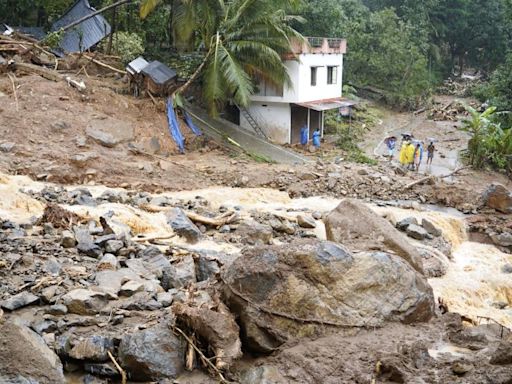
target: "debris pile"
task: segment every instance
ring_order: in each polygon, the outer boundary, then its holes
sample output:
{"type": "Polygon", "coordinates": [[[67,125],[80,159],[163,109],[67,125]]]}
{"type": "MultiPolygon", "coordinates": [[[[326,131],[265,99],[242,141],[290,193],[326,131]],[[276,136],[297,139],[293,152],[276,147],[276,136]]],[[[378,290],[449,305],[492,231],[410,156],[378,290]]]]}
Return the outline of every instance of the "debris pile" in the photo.
{"type": "MultiPolygon", "coordinates": [[[[415,252],[413,246],[364,249],[368,242],[346,227],[350,217],[367,213],[365,224],[374,223],[373,236],[377,242],[398,244],[407,239],[385,220],[348,201],[329,214],[311,209],[302,209],[293,213],[285,211],[258,211],[242,207],[229,208],[199,196],[191,199],[118,189],[65,188],[46,185],[34,192],[27,188],[18,192],[26,197],[28,206],[42,203],[38,217],[28,217],[20,221],[2,220],[0,236],[0,306],[3,311],[2,338],[9,347],[2,350],[2,364],[13,368],[0,371],[0,381],[18,380],[45,383],[64,383],[63,374],[78,372],[89,380],[126,378],[145,381],[174,380],[199,367],[221,382],[236,380],[245,383],[258,377],[280,376],[279,370],[247,370],[241,358],[245,351],[266,355],[279,349],[273,362],[288,353],[291,343],[304,343],[304,338],[322,340],[324,335],[335,336],[374,333],[375,327],[390,330],[415,324],[438,335],[432,289],[420,272],[423,254],[415,252]],[[33,364],[15,372],[21,346],[8,341],[19,337],[39,347],[30,351],[33,364]],[[319,240],[315,231],[320,227],[322,217],[328,228],[328,235],[338,243],[319,240]]],[[[396,225],[414,238],[421,231],[411,222],[396,225]]],[[[433,238],[440,233],[432,223],[422,222],[422,226],[433,238]]],[[[373,351],[360,363],[368,369],[368,357],[379,359],[373,351]]],[[[206,383],[211,379],[202,375],[199,382],[206,383]]],[[[399,328],[410,333],[413,328],[399,328]]]]}

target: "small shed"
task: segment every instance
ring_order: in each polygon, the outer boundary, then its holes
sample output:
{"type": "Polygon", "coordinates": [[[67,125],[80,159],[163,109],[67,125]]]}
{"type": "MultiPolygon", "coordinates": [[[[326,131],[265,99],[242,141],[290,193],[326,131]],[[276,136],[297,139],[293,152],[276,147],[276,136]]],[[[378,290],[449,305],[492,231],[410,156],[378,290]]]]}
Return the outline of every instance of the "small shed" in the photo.
{"type": "Polygon", "coordinates": [[[158,61],[152,61],[144,67],[141,71],[144,76],[144,84],[147,90],[148,90],[154,95],[165,95],[169,92],[170,88],[176,84],[177,76],[176,72],[164,64],[158,61]]]}
{"type": "Polygon", "coordinates": [[[129,80],[130,90],[134,96],[139,97],[140,93],[144,86],[144,75],[140,72],[149,64],[141,55],[139,57],[132,61],[126,66],[126,70],[128,74],[129,80]]]}
{"type": "MultiPolygon", "coordinates": [[[[87,50],[94,46],[111,33],[111,27],[104,17],[99,14],[80,23],[74,27],[64,32],[64,35],[60,43],[60,48],[66,52],[82,52],[87,50]]],[[[63,28],[80,19],[95,12],[95,8],[91,7],[88,0],[77,0],[66,12],[66,13],[53,24],[51,30],[53,32],[58,31],[63,28]]]]}

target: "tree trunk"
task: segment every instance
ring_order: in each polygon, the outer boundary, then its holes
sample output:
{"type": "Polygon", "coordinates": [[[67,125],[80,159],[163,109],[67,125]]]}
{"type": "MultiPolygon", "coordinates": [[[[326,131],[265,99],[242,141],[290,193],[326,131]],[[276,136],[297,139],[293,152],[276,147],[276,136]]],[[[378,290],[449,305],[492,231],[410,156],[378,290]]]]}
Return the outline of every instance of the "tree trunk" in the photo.
{"type": "Polygon", "coordinates": [[[188,87],[198,78],[202,71],[211,53],[211,49],[206,55],[202,62],[201,63],[192,75],[187,81],[187,82],[173,92],[171,96],[175,96],[176,94],[180,94],[185,92],[188,87]]]}
{"type": "Polygon", "coordinates": [[[107,54],[110,55],[111,55],[113,41],[113,37],[116,31],[117,24],[116,26],[117,18],[117,10],[115,7],[112,12],[112,24],[111,33],[109,37],[107,48],[107,54]]]}
{"type": "Polygon", "coordinates": [[[459,57],[459,77],[462,77],[464,70],[464,54],[461,54],[459,57]]]}

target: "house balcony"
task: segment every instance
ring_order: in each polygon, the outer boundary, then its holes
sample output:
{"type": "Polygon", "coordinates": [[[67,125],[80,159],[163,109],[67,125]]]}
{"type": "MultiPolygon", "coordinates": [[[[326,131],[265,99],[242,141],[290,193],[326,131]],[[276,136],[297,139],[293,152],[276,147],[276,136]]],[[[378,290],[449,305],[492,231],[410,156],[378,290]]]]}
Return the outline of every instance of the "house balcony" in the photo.
{"type": "Polygon", "coordinates": [[[292,54],[296,55],[303,54],[345,54],[347,45],[345,39],[339,38],[310,37],[306,37],[304,42],[296,41],[292,42],[292,54]]]}

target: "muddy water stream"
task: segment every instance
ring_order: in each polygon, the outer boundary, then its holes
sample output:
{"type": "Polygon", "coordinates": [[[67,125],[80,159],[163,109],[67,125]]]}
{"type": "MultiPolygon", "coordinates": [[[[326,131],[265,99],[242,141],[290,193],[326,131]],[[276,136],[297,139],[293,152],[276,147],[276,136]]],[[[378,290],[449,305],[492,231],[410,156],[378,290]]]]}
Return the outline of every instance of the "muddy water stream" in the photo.
{"type": "MultiPolygon", "coordinates": [[[[442,297],[447,303],[450,310],[461,313],[478,321],[479,317],[490,317],[508,327],[512,327],[512,310],[509,306],[512,301],[512,279],[501,272],[501,267],[506,263],[512,263],[512,256],[501,252],[492,245],[476,243],[468,241],[464,219],[458,214],[435,207],[420,207],[424,210],[416,210],[368,205],[376,212],[393,222],[412,215],[418,219],[427,218],[442,230],[443,237],[452,244],[452,260],[446,259],[447,273],[444,277],[428,279],[437,297],[442,297]]],[[[293,220],[297,215],[305,210],[318,211],[324,214],[336,207],[340,200],[323,197],[316,197],[300,199],[290,199],[287,193],[269,189],[237,189],[221,187],[207,189],[163,194],[171,199],[192,200],[199,196],[209,201],[211,207],[215,209],[222,205],[228,208],[236,208],[243,217],[249,217],[251,211],[268,212],[293,220]]],[[[151,213],[128,205],[108,203],[96,207],[72,206],[65,207],[82,215],[97,219],[109,211],[113,212],[112,219],[118,223],[117,231],[130,230],[136,234],[149,237],[155,236],[164,237],[173,235],[172,231],[166,223],[164,213],[151,213]]],[[[0,214],[2,218],[20,222],[42,214],[43,204],[19,192],[20,188],[35,190],[41,190],[46,184],[33,182],[26,178],[0,175],[0,214]]],[[[210,249],[235,255],[240,251],[233,244],[219,243],[212,240],[204,240],[192,246],[187,244],[175,236],[167,240],[173,244],[194,249],[210,249]]],[[[321,239],[325,239],[325,229],[320,219],[317,223],[316,235],[321,239]]],[[[95,197],[109,188],[96,186],[87,186],[95,197]]],[[[412,244],[422,247],[421,244],[411,239],[412,244]]],[[[69,187],[70,191],[76,187],[69,187]]]]}

